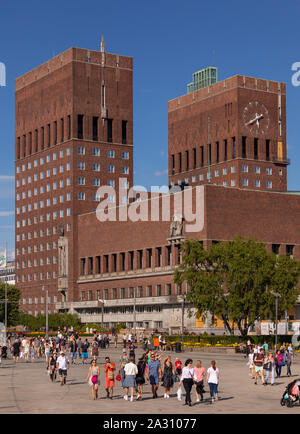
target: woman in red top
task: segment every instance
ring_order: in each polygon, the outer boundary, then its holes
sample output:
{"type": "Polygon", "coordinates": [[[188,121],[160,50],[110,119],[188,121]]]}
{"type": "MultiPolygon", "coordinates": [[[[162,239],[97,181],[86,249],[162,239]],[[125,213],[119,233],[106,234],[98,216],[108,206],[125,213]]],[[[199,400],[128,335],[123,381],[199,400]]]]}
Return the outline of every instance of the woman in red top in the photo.
{"type": "Polygon", "coordinates": [[[113,393],[113,388],[115,383],[114,380],[115,363],[111,362],[109,357],[106,357],[105,360],[106,362],[104,366],[105,376],[105,387],[107,395],[107,399],[108,398],[112,399],[113,393]]]}
{"type": "Polygon", "coordinates": [[[182,371],[182,362],[177,358],[176,357],[175,366],[175,373],[178,378],[179,381],[180,379],[180,378],[182,371]]]}

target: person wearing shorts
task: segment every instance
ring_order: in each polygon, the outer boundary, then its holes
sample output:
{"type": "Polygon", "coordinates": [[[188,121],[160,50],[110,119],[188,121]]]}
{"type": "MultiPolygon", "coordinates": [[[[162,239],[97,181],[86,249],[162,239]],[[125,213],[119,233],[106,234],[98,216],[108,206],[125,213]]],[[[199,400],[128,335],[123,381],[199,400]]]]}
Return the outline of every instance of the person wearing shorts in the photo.
{"type": "Polygon", "coordinates": [[[256,353],[254,357],[255,375],[254,380],[254,384],[257,384],[257,378],[258,374],[261,378],[263,386],[265,384],[264,377],[264,372],[263,368],[264,360],[264,351],[262,347],[259,352],[260,353],[256,353]]]}
{"type": "Polygon", "coordinates": [[[150,359],[149,364],[148,362],[147,378],[150,383],[152,387],[153,398],[157,398],[158,397],[157,392],[159,385],[159,380],[160,380],[162,376],[162,372],[160,362],[159,360],[155,360],[155,355],[156,354],[152,353],[150,359]]]}
{"type": "Polygon", "coordinates": [[[66,384],[67,371],[69,360],[65,355],[66,354],[62,351],[61,350],[60,355],[57,360],[57,366],[59,373],[61,384],[62,387],[65,383],[66,384]]]}
{"type": "Polygon", "coordinates": [[[109,357],[106,357],[105,360],[104,370],[105,372],[105,387],[107,395],[107,399],[108,398],[112,399],[113,393],[114,383],[115,385],[114,379],[115,363],[111,362],[109,357]]]}
{"type": "Polygon", "coordinates": [[[81,347],[82,355],[82,363],[84,364],[86,359],[88,358],[88,349],[86,343],[84,342],[81,347]]]}

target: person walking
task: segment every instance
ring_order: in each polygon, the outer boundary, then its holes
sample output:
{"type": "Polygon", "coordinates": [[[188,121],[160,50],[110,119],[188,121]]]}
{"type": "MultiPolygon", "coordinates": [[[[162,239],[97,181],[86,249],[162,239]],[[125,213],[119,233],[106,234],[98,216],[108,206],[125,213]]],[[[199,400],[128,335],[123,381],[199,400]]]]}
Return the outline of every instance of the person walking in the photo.
{"type": "Polygon", "coordinates": [[[286,374],[288,377],[292,375],[291,372],[292,356],[288,349],[286,349],[285,354],[285,361],[287,369],[287,373],[286,374]]]}
{"type": "Polygon", "coordinates": [[[46,360],[46,364],[48,365],[50,353],[50,345],[48,340],[46,340],[44,344],[45,356],[46,360]]]}
{"type": "Polygon", "coordinates": [[[83,358],[82,357],[82,341],[80,337],[79,337],[77,342],[78,350],[79,359],[83,358]]]}
{"type": "Polygon", "coordinates": [[[50,379],[53,383],[55,379],[56,381],[57,363],[57,355],[55,351],[49,358],[48,367],[50,379]]]}
{"type": "Polygon", "coordinates": [[[71,359],[71,363],[74,364],[76,363],[77,356],[77,352],[78,346],[76,341],[75,338],[71,340],[70,345],[70,351],[71,359]]]}
{"type": "Polygon", "coordinates": [[[112,399],[113,395],[113,390],[115,382],[114,381],[114,372],[116,368],[115,367],[115,363],[111,362],[109,357],[106,357],[105,360],[104,370],[105,372],[105,389],[107,394],[107,398],[108,398],[112,399]]]}
{"type": "Polygon", "coordinates": [[[116,334],[115,332],[114,339],[115,348],[117,348],[118,338],[117,332],[116,334]]]}
{"type": "Polygon", "coordinates": [[[148,363],[147,376],[148,382],[149,380],[152,387],[152,390],[153,398],[158,398],[158,397],[157,393],[159,385],[159,380],[161,379],[162,373],[160,362],[160,361],[155,359],[155,354],[151,352],[150,360],[148,363]]]}
{"type": "Polygon", "coordinates": [[[18,339],[16,339],[12,346],[13,350],[12,355],[13,353],[13,359],[15,362],[16,363],[18,362],[20,353],[21,341],[18,339]]]}
{"type": "Polygon", "coordinates": [[[201,401],[203,401],[204,386],[203,383],[205,376],[205,369],[202,365],[201,359],[196,362],[196,366],[194,367],[194,371],[196,379],[195,381],[196,397],[196,402],[199,402],[201,396],[201,401]]]}
{"type": "Polygon", "coordinates": [[[69,362],[69,360],[68,358],[62,350],[60,353],[60,355],[57,359],[57,370],[58,368],[61,384],[60,382],[61,386],[62,386],[66,384],[67,371],[69,362]]]}
{"type": "Polygon", "coordinates": [[[88,358],[88,349],[87,340],[83,342],[81,347],[82,355],[82,364],[85,364],[85,360],[89,359],[88,358]]]}
{"type": "Polygon", "coordinates": [[[191,400],[191,391],[194,383],[197,379],[195,375],[193,367],[192,368],[193,360],[191,359],[187,359],[185,363],[185,365],[182,370],[181,378],[180,379],[180,383],[182,383],[186,392],[185,400],[185,404],[183,405],[187,405],[191,406],[192,405],[191,400]]]}
{"type": "Polygon", "coordinates": [[[274,382],[275,364],[275,362],[274,357],[272,352],[268,352],[268,354],[265,358],[263,368],[264,366],[265,374],[265,385],[269,384],[268,383],[269,376],[271,376],[271,386],[273,386],[274,382]]]}
{"type": "Polygon", "coordinates": [[[209,386],[210,390],[211,402],[213,404],[214,400],[218,400],[218,395],[219,375],[219,370],[216,366],[216,363],[214,359],[212,362],[211,360],[211,366],[207,370],[207,382],[209,386]]]}
{"type": "Polygon", "coordinates": [[[121,358],[120,356],[119,368],[119,372],[121,376],[121,379],[122,387],[124,387],[124,377],[125,379],[124,369],[125,365],[129,362],[129,357],[128,357],[126,349],[124,349],[121,358]]]}
{"type": "Polygon", "coordinates": [[[137,366],[138,372],[136,376],[137,392],[137,400],[142,400],[143,388],[143,384],[145,384],[145,379],[146,359],[146,355],[144,354],[142,358],[139,359],[137,366]]]}
{"type": "Polygon", "coordinates": [[[276,374],[276,378],[279,378],[281,375],[281,370],[283,365],[284,367],[284,360],[283,355],[282,355],[280,350],[277,350],[277,353],[275,357],[275,364],[276,374]]]}
{"type": "Polygon", "coordinates": [[[263,348],[261,348],[259,352],[254,355],[254,360],[253,358],[255,369],[254,367],[255,373],[254,380],[254,384],[257,384],[257,380],[258,374],[261,378],[263,386],[265,382],[264,380],[263,367],[265,357],[263,348]]]}
{"type": "Polygon", "coordinates": [[[163,387],[164,385],[165,391],[164,398],[168,399],[170,394],[170,390],[173,386],[174,384],[173,375],[175,375],[175,371],[173,365],[169,356],[167,356],[163,362],[162,375],[163,387]]]}
{"type": "Polygon", "coordinates": [[[249,373],[249,376],[253,378],[252,379],[254,378],[254,350],[251,348],[249,353],[248,356],[249,373]]]}
{"type": "Polygon", "coordinates": [[[135,358],[131,357],[129,359],[129,363],[126,364],[124,368],[124,374],[125,376],[123,385],[124,383],[125,392],[124,399],[128,401],[128,393],[130,389],[130,401],[133,402],[134,398],[134,390],[136,390],[136,376],[138,373],[138,369],[135,363],[134,364],[134,359],[135,358]]]}
{"type": "Polygon", "coordinates": [[[94,400],[98,398],[98,387],[100,384],[100,369],[95,359],[94,358],[91,362],[91,366],[89,368],[88,375],[86,379],[91,387],[92,399],[94,400]]]}
{"type": "Polygon", "coordinates": [[[92,357],[96,356],[97,358],[99,355],[99,345],[97,341],[98,340],[94,340],[91,346],[91,353],[92,357]]]}
{"type": "Polygon", "coordinates": [[[129,358],[133,358],[134,360],[134,364],[135,362],[135,351],[136,347],[133,343],[132,341],[128,347],[129,353],[129,358]]]}
{"type": "Polygon", "coordinates": [[[29,357],[30,347],[30,343],[28,339],[26,337],[25,341],[24,352],[24,356],[26,364],[28,361],[29,363],[29,357]]]}

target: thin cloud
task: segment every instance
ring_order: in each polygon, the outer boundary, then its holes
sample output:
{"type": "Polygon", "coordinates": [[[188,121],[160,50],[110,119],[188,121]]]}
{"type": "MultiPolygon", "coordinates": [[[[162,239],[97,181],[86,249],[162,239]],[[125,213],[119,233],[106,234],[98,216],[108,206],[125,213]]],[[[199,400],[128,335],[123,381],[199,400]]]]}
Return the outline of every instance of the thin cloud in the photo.
{"type": "Polygon", "coordinates": [[[12,181],[16,178],[14,176],[6,175],[0,175],[0,182],[1,180],[8,181],[12,181]]]}
{"type": "Polygon", "coordinates": [[[162,171],[157,171],[153,174],[157,177],[163,176],[167,174],[168,174],[168,169],[166,169],[162,171]]]}
{"type": "Polygon", "coordinates": [[[2,217],[14,215],[14,211],[0,211],[0,217],[2,217]]]}

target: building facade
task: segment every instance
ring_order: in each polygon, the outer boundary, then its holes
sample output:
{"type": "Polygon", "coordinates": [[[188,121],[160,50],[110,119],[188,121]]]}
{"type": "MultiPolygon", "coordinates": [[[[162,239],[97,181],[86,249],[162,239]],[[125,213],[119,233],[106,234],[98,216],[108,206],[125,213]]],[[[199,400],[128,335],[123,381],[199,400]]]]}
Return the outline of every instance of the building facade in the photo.
{"type": "MultiPolygon", "coordinates": [[[[300,215],[300,194],[287,191],[286,117],[285,84],[237,75],[169,101],[169,184],[172,189],[169,194],[141,197],[136,192],[134,200],[129,199],[128,191],[133,185],[132,58],[106,53],[102,42],[100,51],[72,48],[16,80],[16,283],[21,291],[21,309],[29,313],[44,312],[44,289],[48,289],[50,311],[78,313],[83,322],[95,322],[109,328],[123,321],[129,327],[164,330],[173,333],[181,331],[182,322],[189,331],[209,330],[211,325],[208,317],[206,323],[197,322],[185,307],[186,285],[176,286],[173,279],[174,271],[181,261],[180,243],[187,238],[198,239],[206,249],[215,241],[227,241],[238,235],[254,238],[265,243],[269,251],[291,255],[300,261],[300,237],[298,228],[300,215]],[[109,209],[117,215],[116,221],[99,219],[99,186],[112,187],[106,198],[109,209]],[[125,220],[120,218],[121,211],[136,217],[125,220]],[[153,202],[159,203],[158,212],[152,212],[153,202]],[[147,213],[148,218],[141,218],[141,212],[147,213]]],[[[300,311],[296,307],[289,320],[300,326],[300,311]]]]}

